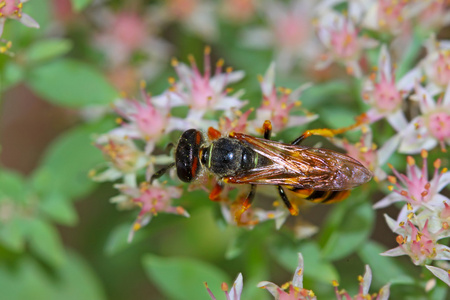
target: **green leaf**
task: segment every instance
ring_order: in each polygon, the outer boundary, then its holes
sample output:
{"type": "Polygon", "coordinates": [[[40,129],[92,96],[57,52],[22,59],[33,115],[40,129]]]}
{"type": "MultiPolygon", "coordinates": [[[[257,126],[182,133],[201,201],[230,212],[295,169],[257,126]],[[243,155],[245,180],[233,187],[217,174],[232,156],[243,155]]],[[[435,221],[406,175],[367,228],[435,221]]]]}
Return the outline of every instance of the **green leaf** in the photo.
{"type": "Polygon", "coordinates": [[[48,216],[54,221],[64,225],[72,226],[76,224],[78,220],[78,217],[76,212],[71,201],[59,193],[56,192],[41,196],[41,200],[39,208],[48,216]]]}
{"type": "Polygon", "coordinates": [[[93,105],[105,105],[110,103],[118,97],[117,93],[114,89],[106,80],[102,74],[92,67],[82,62],[68,59],[61,59],[50,63],[42,65],[32,70],[27,82],[37,93],[47,100],[57,104],[76,108],[93,105]]]}
{"type": "Polygon", "coordinates": [[[17,64],[11,61],[7,61],[5,65],[4,70],[3,71],[0,64],[0,92],[4,92],[5,91],[9,88],[18,83],[24,78],[24,73],[22,67],[17,64]]]}
{"type": "Polygon", "coordinates": [[[92,1],[93,0],[73,0],[71,1],[76,12],[80,12],[81,11],[89,5],[92,1]]]}
{"type": "Polygon", "coordinates": [[[370,204],[366,202],[353,204],[350,198],[344,202],[335,206],[322,230],[322,234],[320,238],[320,243],[322,247],[322,253],[324,258],[331,260],[336,260],[344,257],[352,253],[362,246],[370,235],[372,230],[375,214],[370,204]]]}
{"type": "MultiPolygon", "coordinates": [[[[130,244],[127,240],[132,224],[133,223],[124,223],[126,224],[121,224],[114,228],[111,232],[107,239],[105,246],[105,254],[111,256],[118,253],[123,250],[127,248],[130,244]]],[[[133,243],[136,244],[139,238],[137,234],[133,240],[133,243]]]]}
{"type": "Polygon", "coordinates": [[[385,252],[387,249],[376,242],[368,241],[363,244],[357,252],[363,262],[369,265],[372,270],[373,280],[379,285],[384,285],[389,282],[391,285],[400,284],[415,284],[415,279],[410,276],[415,273],[403,266],[401,266],[395,258],[380,255],[380,253],[385,252]]]}
{"type": "Polygon", "coordinates": [[[69,198],[76,198],[81,197],[91,191],[96,184],[88,177],[89,170],[104,161],[103,157],[100,151],[92,145],[92,134],[96,132],[104,132],[111,128],[111,123],[102,121],[94,124],[88,124],[80,126],[68,131],[54,142],[49,148],[40,166],[33,175],[36,190],[40,191],[44,195],[49,195],[56,191],[62,196],[69,198]]]}
{"type": "Polygon", "coordinates": [[[224,293],[221,290],[221,283],[226,282],[230,287],[232,284],[224,272],[217,268],[204,262],[189,258],[169,258],[159,257],[152,255],[146,255],[143,260],[144,267],[148,275],[155,285],[170,299],[189,300],[194,299],[199,300],[203,299],[210,300],[211,298],[208,294],[203,282],[206,282],[217,298],[224,293]]]}
{"type": "Polygon", "coordinates": [[[92,271],[82,259],[77,255],[69,253],[66,262],[59,268],[54,270],[50,273],[34,260],[27,256],[22,257],[12,268],[4,262],[0,262],[0,288],[2,295],[2,299],[14,300],[33,299],[60,300],[58,299],[73,300],[83,299],[98,300],[106,298],[98,280],[92,271]]]}
{"type": "Polygon", "coordinates": [[[309,241],[296,247],[291,247],[284,245],[278,245],[271,251],[273,256],[283,267],[292,272],[293,277],[293,273],[298,266],[298,252],[302,253],[304,260],[304,268],[305,276],[315,281],[319,281],[328,284],[333,280],[339,280],[339,275],[335,267],[322,256],[319,246],[315,241],[309,241]]]}
{"type": "Polygon", "coordinates": [[[404,48],[405,50],[400,57],[401,58],[396,71],[396,78],[399,79],[401,78],[416,65],[421,49],[422,51],[422,46],[424,42],[424,37],[420,36],[416,31],[408,46],[404,48]]]}
{"type": "Polygon", "coordinates": [[[49,224],[41,220],[37,219],[29,219],[28,224],[28,239],[30,244],[30,248],[40,257],[52,266],[57,267],[61,265],[64,261],[64,251],[61,243],[60,238],[55,228],[49,224]]]}
{"type": "Polygon", "coordinates": [[[42,40],[35,43],[25,52],[25,58],[27,63],[33,63],[40,62],[61,56],[67,53],[72,49],[73,45],[71,40],[65,39],[49,39],[45,40],[42,40]]]}
{"type": "Polygon", "coordinates": [[[0,244],[9,249],[16,252],[21,252],[24,250],[25,242],[25,233],[26,231],[23,219],[17,216],[13,216],[12,218],[5,223],[2,223],[0,227],[0,244]]]}
{"type": "Polygon", "coordinates": [[[20,174],[4,169],[0,171],[0,203],[3,201],[10,201],[16,204],[25,201],[26,188],[26,184],[24,178],[20,174]]]}

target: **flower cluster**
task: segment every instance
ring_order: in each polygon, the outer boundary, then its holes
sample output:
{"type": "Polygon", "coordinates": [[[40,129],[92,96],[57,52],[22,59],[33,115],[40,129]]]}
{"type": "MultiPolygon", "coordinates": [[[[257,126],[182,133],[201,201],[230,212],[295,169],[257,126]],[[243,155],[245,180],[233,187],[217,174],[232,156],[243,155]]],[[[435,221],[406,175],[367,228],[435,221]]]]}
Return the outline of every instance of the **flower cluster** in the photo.
{"type": "MultiPolygon", "coordinates": [[[[293,280],[282,285],[281,287],[271,282],[263,281],[258,284],[258,287],[269,291],[275,299],[306,300],[316,300],[317,298],[314,292],[303,287],[304,265],[303,255],[298,253],[299,262],[294,274],[293,280]]],[[[382,287],[378,293],[370,294],[369,291],[372,279],[372,272],[369,266],[366,264],[364,276],[359,276],[359,292],[353,298],[344,290],[338,290],[339,285],[336,280],[332,282],[336,293],[336,299],[356,299],[379,300],[385,300],[389,298],[389,284],[382,287]]],[[[225,293],[228,300],[240,300],[243,287],[243,279],[242,274],[239,274],[230,292],[228,292],[228,287],[226,283],[223,282],[222,289],[225,293]]],[[[212,299],[216,299],[211,291],[205,283],[208,291],[212,299]]]]}
{"type": "MultiPolygon", "coordinates": [[[[393,192],[381,200],[373,207],[381,208],[395,202],[401,202],[405,203],[396,221],[386,215],[386,221],[392,231],[397,234],[396,240],[399,246],[383,253],[383,255],[390,256],[409,255],[415,265],[425,265],[432,270],[434,274],[447,271],[428,265],[434,260],[450,260],[450,247],[438,243],[439,240],[450,236],[449,224],[450,218],[450,199],[439,193],[442,189],[450,183],[450,172],[445,168],[441,169],[441,159],[434,160],[434,171],[431,179],[428,174],[428,154],[427,150],[421,150],[422,168],[417,166],[413,157],[408,156],[406,174],[399,173],[395,168],[391,167],[395,176],[387,177],[390,183],[389,190],[393,192]]],[[[450,285],[450,277],[437,276],[450,285]]]]}
{"type": "MultiPolygon", "coordinates": [[[[184,64],[173,58],[172,64],[179,78],[169,78],[170,87],[161,94],[151,97],[145,90],[145,83],[141,83],[141,100],[126,98],[120,99],[113,105],[113,109],[119,116],[116,120],[119,126],[97,138],[95,144],[103,153],[107,162],[90,173],[91,177],[98,181],[109,181],[120,180],[124,182],[115,185],[121,194],[111,200],[123,208],[140,207],[141,211],[130,233],[130,241],[135,231],[147,224],[159,212],[172,213],[188,217],[188,213],[183,208],[172,206],[172,199],[181,197],[181,189],[154,178],[151,185],[146,184],[157,169],[154,165],[167,165],[163,170],[169,170],[173,165],[174,158],[166,154],[160,154],[163,139],[172,132],[181,132],[191,128],[208,129],[219,136],[233,131],[247,133],[258,132],[265,119],[273,119],[277,131],[287,128],[302,125],[318,117],[304,110],[298,109],[306,116],[290,116],[291,111],[302,106],[298,99],[304,86],[293,92],[283,88],[279,97],[274,83],[275,65],[270,66],[265,76],[260,79],[263,98],[261,106],[256,109],[256,119],[248,120],[253,108],[243,113],[239,109],[245,105],[246,101],[242,100],[243,91],[233,93],[229,85],[241,79],[245,74],[241,71],[234,71],[230,68],[224,68],[224,60],[219,60],[212,72],[210,53],[210,48],[206,46],[204,56],[204,72],[199,69],[193,57],[189,57],[190,65],[184,64]],[[188,108],[186,115],[173,114],[173,108],[188,108]],[[220,115],[219,121],[210,116],[220,115]]],[[[190,190],[200,188],[213,194],[216,201],[220,201],[225,220],[231,224],[236,224],[234,216],[239,209],[247,191],[242,191],[236,198],[229,196],[232,187],[214,190],[218,184],[214,176],[206,174],[189,186],[190,190]]],[[[281,226],[288,214],[286,210],[279,206],[274,210],[265,210],[258,208],[251,208],[242,214],[242,223],[251,227],[260,222],[273,219],[277,220],[277,227],[281,226]]]]}

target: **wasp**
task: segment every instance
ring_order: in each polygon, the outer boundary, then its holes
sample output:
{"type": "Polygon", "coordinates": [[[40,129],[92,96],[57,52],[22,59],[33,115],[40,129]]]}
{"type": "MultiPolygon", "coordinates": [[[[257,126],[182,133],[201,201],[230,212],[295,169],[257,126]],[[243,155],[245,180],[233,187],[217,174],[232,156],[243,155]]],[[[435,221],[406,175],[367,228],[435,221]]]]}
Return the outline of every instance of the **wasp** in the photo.
{"type": "Polygon", "coordinates": [[[255,195],[257,185],[272,185],[276,187],[283,202],[292,215],[298,215],[298,209],[288,198],[285,189],[292,191],[302,198],[313,202],[330,203],[341,201],[347,197],[352,189],[369,181],[372,177],[372,173],[357,160],[347,155],[328,149],[301,146],[300,143],[306,138],[312,135],[317,135],[328,137],[350,130],[361,125],[359,121],[354,125],[339,129],[316,129],[307,131],[289,144],[270,140],[272,129],[271,121],[266,120],[263,125],[264,139],[242,133],[232,132],[223,138],[221,133],[212,127],[208,129],[207,140],[200,130],[192,129],[186,130],[181,136],[178,142],[175,153],[175,162],[161,169],[151,177],[151,181],[162,176],[170,168],[175,167],[179,179],[188,183],[195,181],[204,170],[218,178],[218,182],[209,195],[210,200],[218,200],[223,188],[223,183],[236,184],[250,184],[250,189],[247,195],[241,202],[241,208],[235,213],[236,223],[241,224],[240,220],[241,216],[251,205],[255,195]]]}

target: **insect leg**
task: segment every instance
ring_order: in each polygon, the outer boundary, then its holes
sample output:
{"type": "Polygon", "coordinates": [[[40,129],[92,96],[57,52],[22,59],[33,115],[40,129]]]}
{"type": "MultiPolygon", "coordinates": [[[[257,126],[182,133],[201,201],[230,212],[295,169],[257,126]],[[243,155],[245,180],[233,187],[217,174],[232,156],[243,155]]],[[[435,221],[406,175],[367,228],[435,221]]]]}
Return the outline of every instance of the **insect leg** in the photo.
{"type": "Polygon", "coordinates": [[[173,149],[174,145],[174,143],[170,143],[172,142],[168,143],[165,149],[165,153],[166,152],[169,154],[172,149],[173,149]]]}
{"type": "Polygon", "coordinates": [[[239,225],[244,224],[241,222],[241,218],[242,214],[250,208],[254,199],[255,194],[256,190],[256,185],[252,184],[251,185],[250,190],[246,197],[242,202],[241,204],[241,208],[236,211],[235,216],[236,223],[239,225]]]}
{"type": "Polygon", "coordinates": [[[221,135],[220,131],[219,131],[212,127],[209,127],[208,130],[207,134],[209,139],[212,141],[219,139],[221,136],[221,135]]]}
{"type": "Polygon", "coordinates": [[[212,190],[209,195],[209,199],[213,201],[220,201],[220,195],[223,190],[223,185],[221,181],[218,181],[215,185],[213,189],[212,190]]]}
{"type": "Polygon", "coordinates": [[[278,186],[278,191],[284,203],[288,209],[291,214],[291,215],[295,216],[299,213],[297,208],[290,202],[282,187],[280,186],[278,186]]]}
{"type": "Polygon", "coordinates": [[[150,179],[150,183],[152,183],[154,179],[158,179],[159,178],[164,174],[171,168],[175,166],[175,163],[172,163],[164,167],[152,175],[150,179]]]}
{"type": "Polygon", "coordinates": [[[338,134],[344,133],[348,131],[358,127],[367,122],[366,120],[367,118],[364,113],[356,118],[356,123],[352,125],[346,127],[335,129],[330,129],[326,128],[318,129],[308,130],[305,132],[291,143],[293,145],[298,145],[305,139],[313,135],[321,136],[326,137],[333,137],[338,134]]]}
{"type": "Polygon", "coordinates": [[[271,136],[272,129],[272,125],[270,121],[268,120],[266,120],[263,124],[262,129],[263,127],[264,135],[264,139],[270,140],[271,136]]]}

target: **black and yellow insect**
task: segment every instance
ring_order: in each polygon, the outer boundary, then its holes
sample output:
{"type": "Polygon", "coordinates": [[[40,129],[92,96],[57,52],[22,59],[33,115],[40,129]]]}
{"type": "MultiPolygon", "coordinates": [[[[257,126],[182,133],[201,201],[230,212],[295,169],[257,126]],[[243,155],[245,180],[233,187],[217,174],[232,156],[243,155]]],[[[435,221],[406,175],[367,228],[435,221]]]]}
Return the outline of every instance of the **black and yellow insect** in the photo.
{"type": "Polygon", "coordinates": [[[347,197],[350,190],[369,181],[372,176],[371,172],[358,161],[350,156],[328,149],[299,146],[304,139],[312,135],[318,135],[330,137],[359,126],[360,122],[349,127],[334,130],[328,129],[318,129],[307,131],[290,144],[270,140],[272,128],[270,121],[265,121],[263,126],[264,138],[259,138],[241,133],[231,132],[228,136],[222,137],[221,132],[209,127],[207,140],[202,133],[195,129],[186,130],[179,139],[175,154],[175,162],[162,169],[153,175],[151,180],[158,178],[164,174],[168,169],[175,166],[179,179],[185,182],[193,182],[205,171],[218,177],[218,183],[211,192],[210,199],[217,200],[222,190],[223,183],[240,184],[250,184],[250,190],[246,198],[241,201],[242,208],[235,213],[236,221],[240,225],[240,217],[251,205],[254,198],[257,185],[273,185],[277,187],[280,197],[292,215],[298,215],[298,210],[288,198],[284,189],[288,189],[303,198],[314,202],[329,203],[340,201],[347,197]]]}

